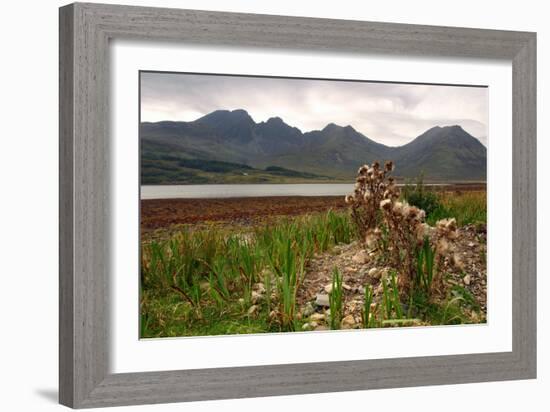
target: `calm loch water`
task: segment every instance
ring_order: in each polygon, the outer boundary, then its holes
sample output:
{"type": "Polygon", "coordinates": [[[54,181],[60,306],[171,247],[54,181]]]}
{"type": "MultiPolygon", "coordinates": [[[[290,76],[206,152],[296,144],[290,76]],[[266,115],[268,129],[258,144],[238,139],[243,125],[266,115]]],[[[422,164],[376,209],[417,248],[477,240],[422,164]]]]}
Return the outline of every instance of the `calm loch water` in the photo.
{"type": "Polygon", "coordinates": [[[141,199],[186,198],[216,198],[249,197],[284,196],[335,196],[348,194],[353,191],[354,186],[351,182],[350,184],[223,184],[217,185],[213,184],[203,185],[147,185],[141,186],[141,199]]]}

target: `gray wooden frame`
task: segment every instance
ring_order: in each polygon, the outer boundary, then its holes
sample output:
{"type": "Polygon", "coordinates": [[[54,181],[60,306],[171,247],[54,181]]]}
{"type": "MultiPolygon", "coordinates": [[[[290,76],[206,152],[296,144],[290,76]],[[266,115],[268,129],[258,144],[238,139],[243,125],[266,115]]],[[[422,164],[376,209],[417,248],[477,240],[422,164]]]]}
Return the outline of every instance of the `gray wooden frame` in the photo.
{"type": "Polygon", "coordinates": [[[60,364],[59,397],[62,404],[76,408],[282,395],[382,388],[536,378],[536,39],[535,33],[291,17],[77,3],[60,8],[60,364]],[[513,347],[511,352],[373,360],[367,360],[120,374],[109,374],[108,327],[108,176],[109,40],[114,38],[174,41],[204,45],[226,45],[356,53],[380,53],[505,59],[513,63],[513,347]]]}

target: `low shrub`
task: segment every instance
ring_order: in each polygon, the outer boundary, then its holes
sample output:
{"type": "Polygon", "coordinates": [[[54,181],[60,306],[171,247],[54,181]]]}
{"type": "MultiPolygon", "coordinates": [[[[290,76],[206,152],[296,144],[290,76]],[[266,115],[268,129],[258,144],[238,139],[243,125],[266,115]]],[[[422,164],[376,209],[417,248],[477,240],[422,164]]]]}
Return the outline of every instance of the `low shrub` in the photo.
{"type": "Polygon", "coordinates": [[[420,175],[417,180],[415,185],[406,184],[401,191],[402,199],[411,205],[417,207],[425,212],[427,219],[437,210],[442,206],[438,194],[433,191],[426,188],[423,181],[423,175],[420,175]]]}

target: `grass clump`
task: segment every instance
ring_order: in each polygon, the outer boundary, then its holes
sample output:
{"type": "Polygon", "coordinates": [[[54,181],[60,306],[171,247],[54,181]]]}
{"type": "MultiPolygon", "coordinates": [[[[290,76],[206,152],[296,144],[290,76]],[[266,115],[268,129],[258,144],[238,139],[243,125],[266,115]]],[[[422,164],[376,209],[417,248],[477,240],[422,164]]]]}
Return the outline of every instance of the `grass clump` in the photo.
{"type": "Polygon", "coordinates": [[[396,271],[392,270],[389,278],[382,278],[383,294],[383,303],[386,319],[401,319],[403,316],[402,310],[402,306],[399,295],[399,289],[397,285],[397,276],[396,271]]]}
{"type": "Polygon", "coordinates": [[[340,329],[340,324],[342,320],[343,316],[343,299],[342,276],[338,270],[339,269],[334,268],[332,276],[331,293],[329,294],[330,314],[330,328],[334,330],[340,329]]]}
{"type": "Polygon", "coordinates": [[[458,225],[461,226],[473,224],[485,224],[487,220],[487,197],[485,191],[474,191],[472,192],[460,192],[456,193],[450,192],[446,192],[438,194],[440,201],[440,206],[431,213],[427,218],[427,223],[434,226],[438,220],[452,217],[456,219],[458,225]]]}
{"type": "Polygon", "coordinates": [[[298,255],[292,247],[291,239],[287,238],[284,244],[278,245],[274,249],[276,252],[271,255],[271,265],[277,276],[278,281],[277,284],[280,300],[280,322],[283,330],[290,331],[294,331],[295,327],[294,316],[296,308],[296,293],[303,274],[303,264],[297,264],[296,259],[304,259],[305,255],[298,255]]]}
{"type": "Polygon", "coordinates": [[[364,292],[364,299],[362,315],[362,326],[365,328],[371,328],[375,326],[375,312],[372,310],[377,306],[373,304],[373,289],[371,285],[366,285],[364,292]]]}

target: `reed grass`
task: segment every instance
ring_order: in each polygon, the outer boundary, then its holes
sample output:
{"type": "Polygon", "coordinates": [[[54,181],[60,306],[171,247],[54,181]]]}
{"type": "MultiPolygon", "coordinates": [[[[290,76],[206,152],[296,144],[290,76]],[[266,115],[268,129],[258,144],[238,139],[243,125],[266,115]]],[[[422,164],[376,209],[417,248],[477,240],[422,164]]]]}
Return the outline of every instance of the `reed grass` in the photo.
{"type": "Polygon", "coordinates": [[[436,253],[435,248],[433,248],[428,237],[425,235],[422,245],[417,252],[417,257],[416,261],[417,265],[417,277],[415,286],[423,288],[426,292],[430,291],[433,279],[434,271],[434,260],[436,253]]]}
{"type": "Polygon", "coordinates": [[[340,325],[343,317],[343,297],[342,276],[338,269],[334,268],[332,275],[331,293],[329,294],[330,314],[330,328],[334,330],[340,329],[340,325]]]}
{"type": "Polygon", "coordinates": [[[252,291],[255,284],[262,282],[266,289],[266,299],[260,306],[261,317],[268,330],[295,331],[299,325],[296,316],[296,294],[304,278],[306,264],[315,253],[323,253],[339,243],[350,243],[356,236],[354,227],[348,214],[331,211],[324,213],[299,217],[294,219],[284,218],[265,226],[253,228],[248,232],[215,229],[183,230],[165,241],[155,240],[142,244],[141,282],[142,286],[142,312],[145,317],[142,321],[142,332],[147,336],[154,335],[151,325],[155,324],[151,313],[147,313],[149,300],[178,301],[191,309],[183,316],[190,323],[216,321],[206,318],[219,316],[229,312],[245,313],[252,305],[252,291]],[[273,290],[277,292],[277,301],[271,299],[273,290]]]}
{"type": "Polygon", "coordinates": [[[373,295],[374,297],[373,289],[371,285],[366,285],[364,293],[364,301],[362,315],[362,324],[364,328],[370,328],[375,326],[375,315],[371,310],[371,306],[373,302],[373,295]]]}
{"type": "Polygon", "coordinates": [[[403,316],[402,310],[402,305],[400,299],[399,292],[399,288],[397,282],[397,274],[395,270],[391,270],[389,274],[389,278],[382,278],[383,296],[383,303],[385,318],[386,320],[395,319],[401,319],[403,316]]]}

